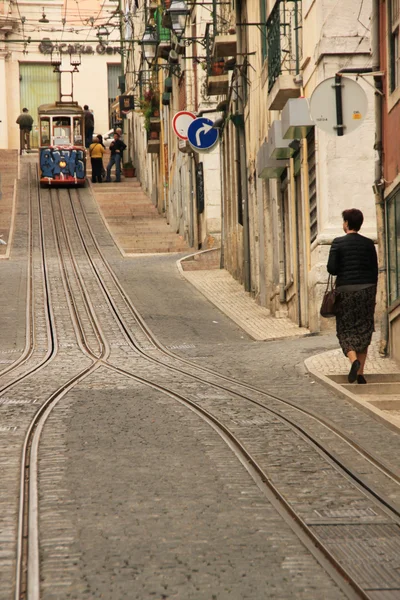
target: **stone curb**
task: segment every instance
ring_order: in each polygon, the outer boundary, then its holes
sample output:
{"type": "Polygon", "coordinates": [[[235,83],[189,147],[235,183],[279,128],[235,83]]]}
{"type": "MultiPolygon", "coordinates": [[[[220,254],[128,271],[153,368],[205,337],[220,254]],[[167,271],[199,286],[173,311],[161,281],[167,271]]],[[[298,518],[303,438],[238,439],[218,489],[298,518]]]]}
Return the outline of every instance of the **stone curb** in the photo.
{"type": "Polygon", "coordinates": [[[394,431],[398,433],[400,432],[400,418],[389,415],[354,394],[318,371],[318,369],[312,364],[316,357],[321,356],[328,353],[322,353],[308,358],[304,362],[305,367],[310,374],[323,385],[328,388],[332,389],[340,396],[348,400],[359,409],[368,414],[394,431]]]}

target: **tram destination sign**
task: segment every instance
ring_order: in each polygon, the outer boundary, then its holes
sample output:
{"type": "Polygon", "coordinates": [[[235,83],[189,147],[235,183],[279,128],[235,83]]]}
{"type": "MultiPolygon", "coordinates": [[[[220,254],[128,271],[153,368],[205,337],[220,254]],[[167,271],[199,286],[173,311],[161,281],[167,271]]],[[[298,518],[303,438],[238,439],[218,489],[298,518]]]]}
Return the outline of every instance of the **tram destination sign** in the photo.
{"type": "MultiPolygon", "coordinates": [[[[111,55],[120,54],[121,50],[120,46],[111,46],[100,43],[93,47],[93,45],[87,45],[78,43],[72,44],[60,43],[62,44],[57,44],[57,47],[61,54],[86,54],[111,55]]],[[[41,54],[51,54],[56,47],[56,44],[53,44],[50,39],[43,39],[38,48],[41,54]]]]}

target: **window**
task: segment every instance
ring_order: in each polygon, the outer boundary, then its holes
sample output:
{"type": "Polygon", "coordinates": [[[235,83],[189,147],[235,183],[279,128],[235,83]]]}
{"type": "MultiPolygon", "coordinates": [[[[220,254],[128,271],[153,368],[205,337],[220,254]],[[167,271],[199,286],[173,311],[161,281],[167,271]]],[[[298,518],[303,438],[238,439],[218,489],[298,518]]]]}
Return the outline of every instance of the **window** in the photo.
{"type": "Polygon", "coordinates": [[[53,145],[62,145],[71,143],[71,124],[70,117],[53,117],[53,145]]]}
{"type": "Polygon", "coordinates": [[[262,60],[263,64],[267,56],[267,29],[266,25],[267,17],[267,0],[260,0],[260,23],[263,23],[260,27],[261,33],[261,44],[262,60]]]}
{"type": "Polygon", "coordinates": [[[400,62],[399,39],[400,11],[400,0],[390,0],[389,9],[389,24],[390,46],[390,91],[393,92],[400,84],[400,62]]]}
{"type": "Polygon", "coordinates": [[[388,281],[389,295],[388,302],[389,306],[400,299],[400,189],[387,201],[387,229],[388,251],[388,281]]]}
{"type": "Polygon", "coordinates": [[[40,124],[40,134],[41,138],[40,145],[42,146],[46,146],[50,144],[50,118],[42,118],[40,124]]]}

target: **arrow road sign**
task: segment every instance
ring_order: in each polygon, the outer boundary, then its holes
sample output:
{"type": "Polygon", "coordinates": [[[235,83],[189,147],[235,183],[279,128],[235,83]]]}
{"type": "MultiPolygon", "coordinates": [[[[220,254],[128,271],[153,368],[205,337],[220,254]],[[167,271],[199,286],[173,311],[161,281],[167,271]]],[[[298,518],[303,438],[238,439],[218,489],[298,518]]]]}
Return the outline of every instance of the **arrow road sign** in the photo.
{"type": "Polygon", "coordinates": [[[209,119],[201,117],[194,120],[189,126],[187,134],[190,146],[197,152],[206,152],[212,149],[218,141],[219,135],[218,130],[213,128],[213,122],[209,119]]]}

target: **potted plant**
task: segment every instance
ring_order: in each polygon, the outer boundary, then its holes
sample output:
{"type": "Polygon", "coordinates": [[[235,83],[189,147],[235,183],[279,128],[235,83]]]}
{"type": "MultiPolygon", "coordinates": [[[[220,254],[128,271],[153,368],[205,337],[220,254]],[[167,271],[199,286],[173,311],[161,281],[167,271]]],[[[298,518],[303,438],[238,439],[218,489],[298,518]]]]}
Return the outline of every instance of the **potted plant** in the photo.
{"type": "Polygon", "coordinates": [[[130,161],[129,161],[123,164],[123,175],[128,178],[136,177],[135,176],[135,169],[132,162],[130,161]]]}
{"type": "Polygon", "coordinates": [[[216,76],[222,75],[224,70],[224,60],[219,58],[217,58],[212,62],[211,67],[211,75],[216,76]]]}

